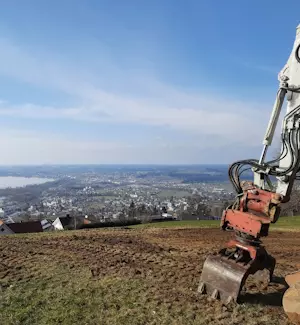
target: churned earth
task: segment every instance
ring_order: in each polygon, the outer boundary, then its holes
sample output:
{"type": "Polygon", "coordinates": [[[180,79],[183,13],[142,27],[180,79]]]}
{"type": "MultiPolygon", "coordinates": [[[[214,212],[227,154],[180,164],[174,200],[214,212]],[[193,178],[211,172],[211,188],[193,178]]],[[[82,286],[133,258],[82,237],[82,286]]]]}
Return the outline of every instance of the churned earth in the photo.
{"type": "Polygon", "coordinates": [[[197,294],[197,288],[204,260],[210,252],[217,252],[229,238],[229,234],[213,228],[189,228],[179,229],[149,228],[140,229],[85,230],[27,235],[0,236],[0,296],[1,324],[9,325],[58,324],[110,325],[139,324],[164,324],[168,325],[209,324],[223,325],[232,324],[279,324],[286,325],[290,324],[282,308],[282,296],[286,288],[283,278],[287,274],[300,269],[300,232],[285,232],[274,231],[264,240],[267,250],[278,260],[275,272],[275,282],[266,287],[259,286],[250,278],[246,284],[241,303],[224,306],[218,301],[212,301],[206,296],[197,294]]]}

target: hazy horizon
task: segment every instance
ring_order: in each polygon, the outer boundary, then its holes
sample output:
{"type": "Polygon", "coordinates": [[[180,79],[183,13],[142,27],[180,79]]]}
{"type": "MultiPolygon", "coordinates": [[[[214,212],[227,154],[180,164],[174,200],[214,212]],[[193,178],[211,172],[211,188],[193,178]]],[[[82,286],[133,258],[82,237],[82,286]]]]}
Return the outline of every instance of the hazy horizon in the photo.
{"type": "Polygon", "coordinates": [[[72,163],[54,163],[52,164],[0,164],[0,167],[24,167],[29,166],[27,167],[36,166],[226,166],[231,164],[229,163],[220,164],[216,163],[205,163],[175,164],[168,163],[164,164],[155,163],[149,164],[151,163],[89,163],[76,163],[78,164],[72,163]]]}

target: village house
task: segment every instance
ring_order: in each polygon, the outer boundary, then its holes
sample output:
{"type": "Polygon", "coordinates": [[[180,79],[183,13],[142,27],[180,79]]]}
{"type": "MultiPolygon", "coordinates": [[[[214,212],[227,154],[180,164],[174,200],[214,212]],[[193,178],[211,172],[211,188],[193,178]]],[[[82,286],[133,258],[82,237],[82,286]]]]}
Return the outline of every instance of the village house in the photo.
{"type": "Polygon", "coordinates": [[[0,235],[12,234],[23,233],[28,233],[43,232],[43,228],[41,222],[39,221],[24,222],[16,223],[5,223],[4,221],[0,220],[0,235]]]}

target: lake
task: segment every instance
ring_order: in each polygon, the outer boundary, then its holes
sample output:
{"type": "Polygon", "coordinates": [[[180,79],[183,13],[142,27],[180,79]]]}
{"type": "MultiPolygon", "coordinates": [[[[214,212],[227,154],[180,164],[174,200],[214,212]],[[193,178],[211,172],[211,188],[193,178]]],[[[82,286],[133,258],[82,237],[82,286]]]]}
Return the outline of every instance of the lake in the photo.
{"type": "Polygon", "coordinates": [[[3,177],[0,177],[0,189],[8,188],[9,187],[13,188],[26,186],[29,185],[35,185],[42,184],[47,182],[54,181],[54,179],[45,178],[31,177],[20,177],[7,176],[3,177]]]}

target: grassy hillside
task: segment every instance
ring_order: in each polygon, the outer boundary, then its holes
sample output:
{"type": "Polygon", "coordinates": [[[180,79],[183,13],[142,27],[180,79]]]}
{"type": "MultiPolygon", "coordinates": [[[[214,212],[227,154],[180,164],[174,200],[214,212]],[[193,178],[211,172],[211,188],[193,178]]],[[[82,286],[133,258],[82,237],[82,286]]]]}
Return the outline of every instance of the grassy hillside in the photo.
{"type": "MultiPolygon", "coordinates": [[[[219,325],[237,324],[258,325],[290,325],[280,305],[284,284],[274,283],[261,293],[250,280],[244,302],[239,305],[233,304],[224,308],[218,301],[211,301],[204,295],[197,295],[197,288],[204,260],[210,252],[215,252],[228,240],[229,234],[214,228],[195,227],[188,229],[120,229],[99,229],[38,234],[0,236],[0,293],[1,325],[50,325],[54,324],[73,325],[204,325],[208,324],[219,325]]],[[[276,270],[276,276],[281,277],[297,269],[300,258],[299,254],[290,257],[290,250],[297,252],[300,242],[300,238],[292,238],[288,232],[280,233],[274,231],[265,241],[279,261],[276,270]]]]}
{"type": "Polygon", "coordinates": [[[271,225],[271,228],[277,230],[275,229],[282,230],[300,230],[300,216],[296,216],[294,217],[283,217],[279,219],[277,223],[271,225]]]}
{"type": "MultiPolygon", "coordinates": [[[[214,228],[219,227],[221,221],[217,220],[194,220],[190,221],[175,221],[161,222],[145,224],[136,225],[130,227],[135,228],[191,228],[214,228]]],[[[270,230],[283,230],[290,231],[295,230],[300,230],[300,216],[296,216],[294,217],[281,217],[276,224],[271,224],[270,230]]]]}
{"type": "MultiPolygon", "coordinates": [[[[0,294],[1,324],[10,325],[46,325],[50,324],[117,325],[129,324],[136,325],[144,324],[155,325],[199,325],[210,324],[221,325],[234,324],[289,325],[280,305],[283,288],[278,284],[268,287],[268,294],[275,299],[276,303],[264,293],[265,305],[258,303],[263,299],[258,291],[252,292],[252,301],[225,309],[217,302],[211,302],[195,294],[204,259],[228,240],[229,234],[218,230],[219,221],[178,221],[132,226],[133,230],[102,229],[33,234],[24,234],[5,236],[0,236],[0,294]],[[150,227],[163,228],[153,231],[150,227]]],[[[271,235],[263,241],[272,248],[272,252],[279,260],[275,275],[284,277],[286,273],[296,271],[299,261],[299,253],[290,258],[289,251],[297,252],[299,245],[299,236],[290,236],[288,232],[280,233],[276,231],[300,230],[300,217],[280,218],[272,228],[271,235]]],[[[249,291],[254,290],[250,284],[249,291]]]]}
{"type": "Polygon", "coordinates": [[[186,221],[171,221],[152,223],[142,224],[131,226],[133,228],[171,228],[175,227],[183,228],[181,227],[188,228],[204,228],[217,227],[220,225],[220,221],[216,220],[190,220],[186,221]]]}

